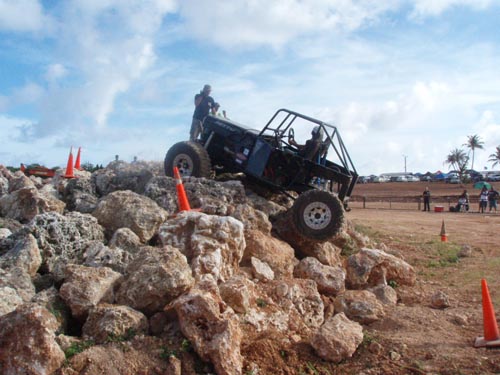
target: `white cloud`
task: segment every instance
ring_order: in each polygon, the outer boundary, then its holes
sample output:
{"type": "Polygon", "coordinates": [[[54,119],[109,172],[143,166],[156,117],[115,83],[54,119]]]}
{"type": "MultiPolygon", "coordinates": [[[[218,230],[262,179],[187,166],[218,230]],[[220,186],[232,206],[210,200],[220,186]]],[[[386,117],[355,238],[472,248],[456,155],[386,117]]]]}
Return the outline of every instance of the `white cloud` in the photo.
{"type": "Polygon", "coordinates": [[[29,32],[38,31],[48,26],[48,23],[51,23],[50,19],[44,14],[42,5],[40,4],[38,0],[0,0],[0,30],[6,31],[23,32],[29,32]]]}
{"type": "Polygon", "coordinates": [[[8,105],[10,101],[8,97],[1,95],[0,96],[0,112],[6,111],[8,107],[8,105]]]}
{"type": "Polygon", "coordinates": [[[414,7],[413,16],[419,17],[426,16],[435,16],[439,15],[447,10],[452,7],[465,6],[470,7],[474,9],[485,9],[494,2],[491,0],[414,0],[414,7]]]}
{"type": "Polygon", "coordinates": [[[310,1],[290,0],[271,2],[264,0],[247,1],[243,0],[219,0],[216,7],[212,2],[202,2],[195,0],[183,0],[180,4],[180,13],[185,22],[185,32],[201,40],[207,40],[225,48],[233,48],[244,49],[264,45],[278,48],[300,35],[327,33],[333,31],[351,31],[377,19],[380,15],[390,10],[395,10],[400,6],[399,1],[395,0],[377,2],[364,0],[355,2],[341,0],[337,1],[319,0],[310,1]]]}
{"type": "MultiPolygon", "coordinates": [[[[424,172],[428,170],[447,169],[443,162],[450,149],[462,147],[467,134],[473,134],[472,124],[477,121],[482,125],[476,125],[477,131],[485,140],[488,132],[491,142],[500,142],[500,127],[495,124],[492,113],[478,115],[473,109],[476,104],[464,101],[462,91],[454,85],[448,82],[430,81],[426,82],[418,81],[405,92],[397,93],[391,98],[373,98],[368,102],[350,102],[349,104],[322,111],[317,117],[338,125],[339,129],[357,168],[363,174],[371,173],[398,172],[404,170],[403,155],[407,156],[408,172],[424,172]]],[[[490,142],[485,142],[485,146],[490,147],[490,142]]],[[[478,163],[482,162],[477,157],[478,163]]]]}
{"type": "Polygon", "coordinates": [[[66,76],[68,72],[67,71],[63,64],[57,63],[48,66],[45,74],[45,78],[49,83],[50,84],[55,83],[66,76]]]}
{"type": "Polygon", "coordinates": [[[30,121],[26,119],[13,117],[11,116],[0,114],[0,142],[2,146],[0,154],[0,164],[7,165],[18,165],[22,157],[21,155],[25,153],[16,142],[15,139],[19,134],[19,128],[30,121]]]}
{"type": "Polygon", "coordinates": [[[33,83],[28,83],[22,87],[15,90],[13,97],[13,101],[18,104],[34,103],[40,99],[44,93],[44,89],[37,84],[33,83]]]}
{"type": "Polygon", "coordinates": [[[45,136],[66,130],[79,132],[88,135],[92,130],[106,127],[109,116],[115,110],[115,103],[120,94],[124,93],[152,67],[156,59],[153,45],[156,31],[158,31],[167,12],[175,9],[175,2],[162,0],[141,1],[137,0],[109,0],[101,1],[75,0],[65,4],[61,10],[63,22],[59,25],[59,48],[65,52],[59,57],[64,61],[51,64],[44,75],[49,82],[49,88],[41,104],[41,114],[39,122],[26,129],[24,134],[34,136],[45,136]],[[63,76],[68,83],[62,86],[52,84],[63,76]],[[72,66],[69,72],[64,66],[72,66]]]}
{"type": "Polygon", "coordinates": [[[432,112],[438,108],[442,109],[442,106],[440,106],[446,99],[447,95],[450,94],[450,89],[445,83],[439,82],[431,82],[428,84],[421,82],[417,82],[413,89],[413,93],[415,100],[410,104],[407,105],[420,112],[432,112]]]}
{"type": "MultiPolygon", "coordinates": [[[[495,116],[500,110],[497,46],[475,39],[466,45],[445,34],[446,40],[434,39],[435,29],[418,30],[405,33],[398,28],[412,10],[420,16],[436,15],[456,6],[476,6],[470,1],[410,1],[285,0],[278,2],[259,0],[223,0],[212,2],[189,0],[166,1],[114,0],[68,0],[51,9],[58,18],[58,38],[52,40],[38,74],[44,88],[31,81],[0,98],[0,112],[18,104],[38,101],[39,118],[21,123],[24,134],[50,140],[63,149],[75,141],[91,144],[93,157],[111,160],[115,154],[161,159],[169,143],[186,138],[194,94],[205,82],[214,85],[214,97],[235,121],[258,128],[262,127],[278,107],[286,107],[337,125],[358,169],[363,173],[378,173],[402,170],[402,153],[408,154],[408,164],[414,171],[440,168],[447,152],[465,142],[463,138],[478,126],[477,133],[495,145],[497,136],[495,116]],[[165,42],[159,49],[155,46],[160,38],[165,42]],[[488,110],[492,118],[480,120],[488,110]],[[179,49],[194,48],[192,55],[179,49]],[[165,16],[178,10],[174,17],[165,16]],[[203,43],[190,43],[193,38],[203,43]]],[[[480,7],[492,2],[479,0],[480,7]]]]}

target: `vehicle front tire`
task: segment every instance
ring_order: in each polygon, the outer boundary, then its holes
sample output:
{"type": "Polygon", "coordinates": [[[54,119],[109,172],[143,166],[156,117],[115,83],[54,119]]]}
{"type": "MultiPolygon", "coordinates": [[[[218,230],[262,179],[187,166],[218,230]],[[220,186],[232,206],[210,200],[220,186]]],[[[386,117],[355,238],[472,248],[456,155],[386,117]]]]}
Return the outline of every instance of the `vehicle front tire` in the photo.
{"type": "Polygon", "coordinates": [[[210,158],[206,150],[199,143],[188,141],[175,143],[168,151],[165,158],[164,165],[165,175],[173,178],[173,168],[178,167],[181,176],[206,177],[210,177],[211,173],[211,163],[210,158]]]}
{"type": "Polygon", "coordinates": [[[325,240],[332,237],[338,233],[343,223],[344,215],[342,204],[338,198],[325,191],[313,189],[302,193],[295,201],[291,209],[292,213],[293,224],[302,236],[318,240],[325,240]]]}

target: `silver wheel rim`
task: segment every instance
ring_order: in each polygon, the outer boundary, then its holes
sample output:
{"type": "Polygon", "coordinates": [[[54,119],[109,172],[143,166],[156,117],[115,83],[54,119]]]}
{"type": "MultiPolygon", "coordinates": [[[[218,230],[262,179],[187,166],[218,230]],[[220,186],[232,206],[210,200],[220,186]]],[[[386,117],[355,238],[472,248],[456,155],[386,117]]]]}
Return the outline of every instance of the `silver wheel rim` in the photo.
{"type": "Polygon", "coordinates": [[[306,225],[310,228],[316,230],[320,230],[326,228],[332,220],[332,214],[330,208],[325,204],[321,202],[314,202],[307,205],[303,213],[303,218],[306,225]]]}
{"type": "Polygon", "coordinates": [[[178,168],[181,175],[182,176],[191,176],[193,172],[194,164],[192,158],[186,154],[179,154],[174,158],[173,162],[173,166],[178,168]]]}

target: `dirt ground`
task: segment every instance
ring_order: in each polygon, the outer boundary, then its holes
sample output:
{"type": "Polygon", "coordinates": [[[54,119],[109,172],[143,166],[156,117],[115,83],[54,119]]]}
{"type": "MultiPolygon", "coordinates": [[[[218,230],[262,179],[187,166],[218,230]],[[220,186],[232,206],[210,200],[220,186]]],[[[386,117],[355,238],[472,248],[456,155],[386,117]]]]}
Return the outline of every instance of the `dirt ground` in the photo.
{"type": "MultiPolygon", "coordinates": [[[[469,213],[437,212],[423,212],[416,209],[366,209],[353,207],[347,216],[359,229],[373,239],[397,251],[402,257],[416,268],[418,274],[417,285],[411,288],[396,288],[401,300],[396,307],[389,312],[384,320],[367,327],[374,341],[379,341],[384,349],[374,364],[374,368],[388,366],[389,371],[368,373],[421,374],[500,374],[500,349],[475,349],[472,344],[475,338],[483,335],[483,325],[481,301],[481,279],[486,278],[498,321],[500,318],[500,213],[478,214],[476,204],[472,204],[469,213]],[[431,295],[440,290],[449,295],[450,307],[442,310],[430,308],[431,295]],[[456,254],[465,244],[472,247],[472,256],[460,258],[456,254]],[[444,221],[448,242],[441,242],[440,232],[444,221]],[[390,350],[397,352],[401,357],[393,354],[391,359],[390,350]]],[[[383,184],[363,184],[356,187],[355,194],[367,196],[411,196],[420,194],[428,185],[434,198],[460,194],[465,187],[473,198],[480,192],[470,186],[430,183],[387,183],[383,184]]]]}

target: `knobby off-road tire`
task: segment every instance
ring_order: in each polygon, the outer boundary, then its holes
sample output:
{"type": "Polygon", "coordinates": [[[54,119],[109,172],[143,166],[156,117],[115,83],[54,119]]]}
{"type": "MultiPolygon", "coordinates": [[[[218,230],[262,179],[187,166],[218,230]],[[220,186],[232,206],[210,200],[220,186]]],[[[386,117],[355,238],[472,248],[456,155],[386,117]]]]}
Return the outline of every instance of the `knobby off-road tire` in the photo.
{"type": "Polygon", "coordinates": [[[173,168],[178,167],[181,176],[206,177],[210,177],[211,173],[211,163],[210,158],[206,150],[199,144],[195,142],[185,141],[187,142],[180,142],[173,145],[167,152],[164,163],[164,167],[166,176],[173,177],[173,168]]]}
{"type": "Polygon", "coordinates": [[[294,226],[302,236],[317,240],[325,240],[337,234],[342,226],[344,217],[344,212],[342,204],[338,198],[325,191],[315,190],[309,190],[301,194],[295,201],[291,209],[292,219],[294,226]]]}

